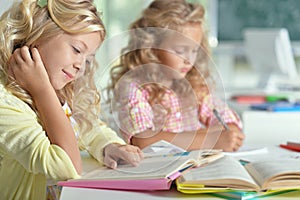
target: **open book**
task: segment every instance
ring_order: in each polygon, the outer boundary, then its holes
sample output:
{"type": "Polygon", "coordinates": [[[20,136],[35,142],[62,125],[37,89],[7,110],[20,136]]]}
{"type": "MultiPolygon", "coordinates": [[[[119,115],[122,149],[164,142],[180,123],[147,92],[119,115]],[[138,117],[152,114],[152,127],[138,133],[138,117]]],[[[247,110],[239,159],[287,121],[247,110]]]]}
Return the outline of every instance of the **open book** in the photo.
{"type": "Polygon", "coordinates": [[[230,156],[225,156],[214,162],[198,168],[192,169],[187,173],[184,174],[176,180],[178,190],[184,193],[194,193],[217,192],[223,192],[233,190],[254,191],[259,192],[266,191],[300,189],[300,160],[291,159],[277,160],[266,160],[249,163],[243,166],[238,160],[230,156]]]}
{"type": "Polygon", "coordinates": [[[114,170],[106,167],[101,167],[92,170],[86,173],[79,179],[74,179],[57,183],[62,186],[93,188],[113,189],[134,190],[165,190],[170,189],[172,181],[179,177],[186,171],[191,168],[200,166],[213,161],[222,157],[223,155],[220,150],[197,150],[199,151],[183,152],[174,154],[170,154],[149,156],[142,160],[139,166],[134,167],[128,164],[118,165],[118,168],[114,170]]]}

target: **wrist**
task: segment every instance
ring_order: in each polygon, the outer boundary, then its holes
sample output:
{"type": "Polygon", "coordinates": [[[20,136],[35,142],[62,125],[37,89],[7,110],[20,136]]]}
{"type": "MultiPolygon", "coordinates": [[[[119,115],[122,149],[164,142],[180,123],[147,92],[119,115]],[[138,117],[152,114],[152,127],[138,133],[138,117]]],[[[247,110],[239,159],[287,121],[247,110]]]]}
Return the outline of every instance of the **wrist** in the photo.
{"type": "Polygon", "coordinates": [[[29,92],[35,102],[38,101],[47,101],[47,99],[57,98],[58,99],[57,95],[53,87],[50,85],[51,86],[46,86],[37,88],[33,90],[32,90],[29,92]]]}

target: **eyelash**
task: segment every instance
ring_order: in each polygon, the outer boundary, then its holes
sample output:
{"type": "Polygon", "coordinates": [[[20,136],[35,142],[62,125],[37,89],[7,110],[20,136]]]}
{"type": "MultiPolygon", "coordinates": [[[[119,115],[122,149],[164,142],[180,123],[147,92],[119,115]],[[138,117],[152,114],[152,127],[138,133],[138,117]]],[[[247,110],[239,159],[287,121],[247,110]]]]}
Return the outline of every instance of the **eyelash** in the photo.
{"type": "Polygon", "coordinates": [[[89,66],[91,65],[91,61],[90,60],[86,60],[86,65],[89,66]]]}
{"type": "Polygon", "coordinates": [[[184,50],[175,50],[175,53],[179,54],[183,54],[184,52],[184,50]]]}
{"type": "Polygon", "coordinates": [[[75,53],[79,53],[80,55],[81,51],[79,49],[73,46],[73,49],[75,53]]]}
{"type": "MultiPolygon", "coordinates": [[[[72,47],[75,53],[80,54],[81,52],[79,49],[73,46],[72,47]]],[[[86,60],[86,65],[89,66],[91,65],[92,61],[88,60],[86,60]]]]}

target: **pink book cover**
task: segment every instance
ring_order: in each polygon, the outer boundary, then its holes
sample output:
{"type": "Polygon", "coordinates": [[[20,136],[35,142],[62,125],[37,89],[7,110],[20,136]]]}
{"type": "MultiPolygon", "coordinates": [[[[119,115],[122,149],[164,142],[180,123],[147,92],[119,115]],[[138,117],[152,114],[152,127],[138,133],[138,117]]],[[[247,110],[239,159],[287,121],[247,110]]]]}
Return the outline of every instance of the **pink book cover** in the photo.
{"type": "Polygon", "coordinates": [[[181,174],[180,172],[176,172],[171,176],[167,178],[148,179],[144,179],[138,180],[140,179],[130,180],[100,180],[94,179],[86,180],[74,180],[64,181],[58,182],[58,185],[65,187],[77,187],[84,188],[105,189],[109,189],[130,190],[169,190],[171,185],[172,181],[179,177],[181,174]]]}

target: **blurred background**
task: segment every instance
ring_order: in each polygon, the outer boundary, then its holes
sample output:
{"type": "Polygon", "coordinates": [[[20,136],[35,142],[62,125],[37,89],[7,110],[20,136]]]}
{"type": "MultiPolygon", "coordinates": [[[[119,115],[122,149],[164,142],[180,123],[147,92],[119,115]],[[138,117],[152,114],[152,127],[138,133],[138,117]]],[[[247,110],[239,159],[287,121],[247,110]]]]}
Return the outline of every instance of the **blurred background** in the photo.
{"type": "MultiPolygon", "coordinates": [[[[256,87],[260,71],[253,67],[247,58],[244,46],[244,37],[243,33],[245,28],[253,27],[264,28],[286,28],[289,34],[292,47],[292,51],[295,61],[297,70],[299,69],[300,45],[300,24],[298,20],[300,17],[300,1],[294,0],[187,0],[190,2],[196,2],[202,4],[206,10],[206,25],[213,54],[213,59],[217,68],[223,79],[222,84],[227,92],[237,89],[252,88],[256,87]]],[[[152,0],[95,0],[94,2],[102,13],[104,23],[107,30],[107,38],[109,42],[102,46],[97,55],[97,59],[102,63],[102,68],[99,73],[99,80],[100,88],[104,87],[107,80],[108,64],[113,61],[114,63],[117,55],[123,46],[126,45],[126,32],[130,23],[134,21],[140,14],[143,9],[149,5],[152,0]]],[[[1,4],[0,15],[12,4],[13,0],[0,0],[1,4]]]]}
{"type": "MultiPolygon", "coordinates": [[[[252,66],[253,63],[248,59],[244,43],[245,43],[244,32],[245,28],[253,27],[258,28],[269,28],[274,29],[284,28],[288,31],[291,44],[291,49],[295,63],[295,67],[298,72],[299,67],[300,47],[300,23],[297,22],[300,17],[300,1],[294,0],[187,0],[190,2],[196,2],[202,4],[206,10],[206,27],[208,31],[209,39],[213,54],[213,59],[215,65],[222,77],[222,87],[228,92],[247,89],[255,89],[258,83],[261,71],[261,66],[252,66]]],[[[97,0],[96,2],[99,8],[103,13],[103,19],[108,32],[107,39],[113,40],[113,44],[103,45],[103,50],[99,52],[98,59],[104,63],[104,69],[98,74],[107,75],[107,65],[112,59],[110,57],[120,50],[122,46],[126,44],[126,38],[122,37],[125,33],[130,23],[134,21],[140,14],[143,9],[148,6],[151,0],[97,0]],[[103,61],[108,59],[109,57],[110,61],[103,61]]],[[[282,74],[285,80],[295,82],[298,84],[298,80],[294,78],[292,80],[280,71],[283,70],[274,68],[269,73],[277,72],[282,74]]],[[[99,81],[100,85],[104,86],[107,79],[102,77],[99,81]]],[[[269,60],[277,59],[270,57],[269,60]]]]}
{"type": "MultiPolygon", "coordinates": [[[[290,100],[300,102],[300,80],[299,76],[300,56],[300,0],[186,0],[202,4],[206,10],[206,26],[213,55],[212,59],[222,80],[217,80],[219,92],[240,115],[244,123],[244,132],[253,137],[248,137],[254,143],[269,142],[276,143],[291,138],[299,138],[300,125],[296,125],[300,120],[300,112],[286,112],[282,113],[272,112],[259,112],[251,110],[251,102],[240,104],[232,101],[231,97],[237,94],[255,95],[268,94],[284,94],[290,100]],[[262,74],[267,75],[275,75],[275,83],[279,83],[270,89],[266,86],[258,87],[258,82],[263,78],[262,74]],[[252,28],[256,30],[247,30],[252,28]]],[[[96,56],[100,64],[100,68],[97,73],[96,80],[97,85],[102,95],[102,103],[107,99],[102,90],[106,87],[109,80],[109,74],[110,66],[118,60],[121,50],[127,43],[127,31],[129,26],[140,14],[142,10],[150,4],[153,0],[94,0],[95,4],[102,13],[104,23],[107,30],[107,37],[96,56]]],[[[12,4],[13,0],[0,0],[0,15],[12,4]]],[[[103,106],[103,117],[105,121],[114,121],[107,113],[107,107],[103,106]]],[[[266,77],[266,82],[270,82],[270,77],[266,77]]]]}

